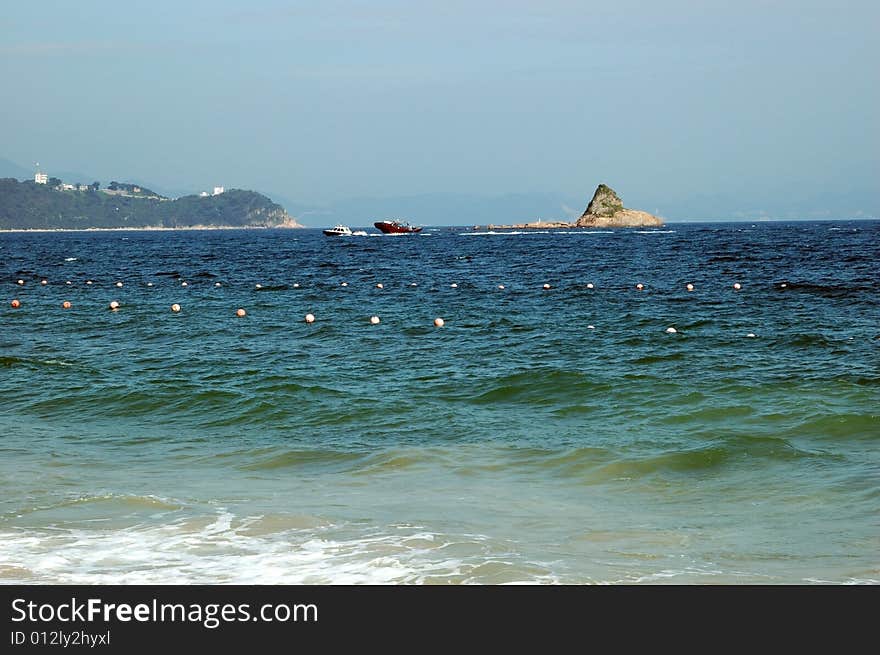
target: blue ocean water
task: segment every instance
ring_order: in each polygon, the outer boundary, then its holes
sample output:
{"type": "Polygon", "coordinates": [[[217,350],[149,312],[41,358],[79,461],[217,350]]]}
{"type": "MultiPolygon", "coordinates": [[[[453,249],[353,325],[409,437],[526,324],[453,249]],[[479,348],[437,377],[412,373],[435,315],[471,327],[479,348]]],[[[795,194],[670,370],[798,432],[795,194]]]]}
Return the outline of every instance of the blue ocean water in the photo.
{"type": "Polygon", "coordinates": [[[833,222],[672,224],[662,229],[492,232],[463,227],[428,228],[413,235],[330,238],[316,230],[0,233],[0,500],[0,583],[639,583],[726,584],[879,583],[880,573],[880,221],[833,222]]]}

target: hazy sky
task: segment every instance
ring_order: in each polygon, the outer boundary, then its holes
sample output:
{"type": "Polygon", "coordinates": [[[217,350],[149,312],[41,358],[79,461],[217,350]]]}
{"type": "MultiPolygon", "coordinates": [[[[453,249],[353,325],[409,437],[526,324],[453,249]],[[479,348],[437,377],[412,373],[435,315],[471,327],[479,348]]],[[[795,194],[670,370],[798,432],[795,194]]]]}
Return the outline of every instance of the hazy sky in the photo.
{"type": "Polygon", "coordinates": [[[620,191],[627,205],[652,211],[683,202],[693,194],[815,195],[827,188],[840,193],[877,191],[880,174],[880,2],[751,1],[599,2],[586,1],[326,0],[312,2],[204,0],[84,1],[5,2],[0,20],[0,155],[27,167],[38,160],[46,170],[79,170],[99,178],[152,182],[174,188],[207,188],[216,184],[276,192],[305,203],[332,203],[354,197],[384,197],[438,192],[491,194],[549,192],[587,199],[598,182],[607,182],[620,191]]]}

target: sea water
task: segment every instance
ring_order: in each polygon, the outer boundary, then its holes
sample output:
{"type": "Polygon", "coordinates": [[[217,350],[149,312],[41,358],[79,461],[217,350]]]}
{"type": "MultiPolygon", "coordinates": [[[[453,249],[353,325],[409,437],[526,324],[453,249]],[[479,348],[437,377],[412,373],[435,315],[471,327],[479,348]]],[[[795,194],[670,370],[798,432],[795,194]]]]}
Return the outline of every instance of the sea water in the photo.
{"type": "Polygon", "coordinates": [[[0,583],[481,583],[878,584],[880,566],[880,221],[834,222],[673,224],[661,229],[492,232],[465,227],[428,227],[417,235],[326,238],[319,230],[5,233],[0,240],[0,583]]]}

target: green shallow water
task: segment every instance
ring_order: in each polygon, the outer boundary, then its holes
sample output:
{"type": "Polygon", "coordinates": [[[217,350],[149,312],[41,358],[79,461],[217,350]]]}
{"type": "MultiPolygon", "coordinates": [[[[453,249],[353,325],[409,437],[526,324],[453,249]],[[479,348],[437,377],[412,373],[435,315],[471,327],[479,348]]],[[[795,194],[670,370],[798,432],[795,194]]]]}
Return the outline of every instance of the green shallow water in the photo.
{"type": "Polygon", "coordinates": [[[2,283],[8,297],[0,316],[0,582],[417,583],[876,584],[880,578],[880,471],[877,445],[880,434],[880,223],[846,223],[677,225],[663,231],[484,235],[461,228],[428,228],[422,236],[327,239],[318,230],[0,235],[2,283]],[[115,313],[105,309],[114,298],[123,306],[115,313]]]}

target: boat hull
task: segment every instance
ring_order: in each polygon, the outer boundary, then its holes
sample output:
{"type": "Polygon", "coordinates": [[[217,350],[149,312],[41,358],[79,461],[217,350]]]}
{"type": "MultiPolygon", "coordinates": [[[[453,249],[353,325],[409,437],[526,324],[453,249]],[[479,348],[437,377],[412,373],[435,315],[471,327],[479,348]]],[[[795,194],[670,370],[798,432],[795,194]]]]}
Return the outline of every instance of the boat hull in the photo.
{"type": "Polygon", "coordinates": [[[374,226],[382,232],[388,234],[417,233],[421,231],[422,227],[415,227],[397,222],[387,221],[379,221],[374,223],[374,226]]]}

